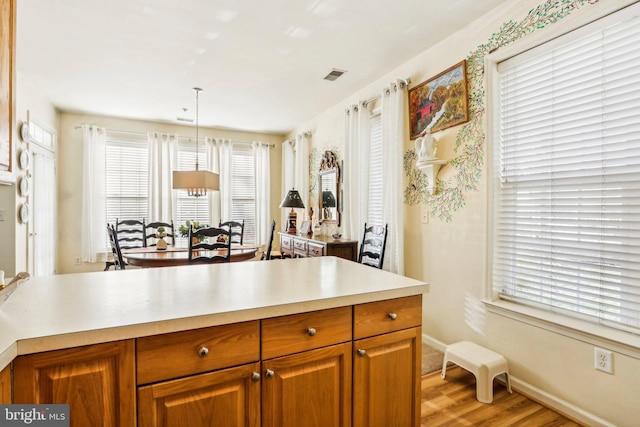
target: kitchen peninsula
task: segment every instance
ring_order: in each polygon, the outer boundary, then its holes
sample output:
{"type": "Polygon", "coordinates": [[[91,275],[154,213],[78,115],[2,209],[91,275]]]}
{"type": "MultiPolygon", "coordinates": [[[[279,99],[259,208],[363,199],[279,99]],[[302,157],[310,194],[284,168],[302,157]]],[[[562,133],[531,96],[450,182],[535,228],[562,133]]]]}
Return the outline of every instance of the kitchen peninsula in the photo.
{"type": "Polygon", "coordinates": [[[0,372],[13,367],[13,403],[71,403],[71,419],[88,426],[93,418],[103,420],[107,426],[201,425],[215,418],[219,425],[288,426],[303,418],[310,425],[369,425],[372,420],[384,420],[383,425],[419,425],[419,390],[422,295],[429,290],[425,283],[334,257],[312,258],[63,275],[29,279],[0,308],[0,372]],[[93,393],[80,393],[72,387],[89,388],[93,393]]]}

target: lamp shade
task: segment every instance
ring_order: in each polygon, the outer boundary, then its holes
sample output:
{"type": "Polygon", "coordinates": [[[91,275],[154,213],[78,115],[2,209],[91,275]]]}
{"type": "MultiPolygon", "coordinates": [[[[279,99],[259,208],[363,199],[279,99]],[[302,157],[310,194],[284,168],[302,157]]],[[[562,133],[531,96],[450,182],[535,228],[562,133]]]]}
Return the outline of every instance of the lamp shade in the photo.
{"type": "Polygon", "coordinates": [[[305,207],[298,191],[292,188],[287,194],[282,201],[280,205],[281,208],[285,207],[290,208],[303,208],[305,207]]]}
{"type": "Polygon", "coordinates": [[[219,175],[206,170],[197,170],[193,171],[173,171],[173,189],[180,189],[187,190],[189,194],[194,196],[205,195],[208,190],[219,190],[219,175]]]}
{"type": "Polygon", "coordinates": [[[330,207],[328,208],[336,207],[336,200],[334,194],[329,190],[324,190],[322,193],[322,207],[325,208],[330,207]]]}

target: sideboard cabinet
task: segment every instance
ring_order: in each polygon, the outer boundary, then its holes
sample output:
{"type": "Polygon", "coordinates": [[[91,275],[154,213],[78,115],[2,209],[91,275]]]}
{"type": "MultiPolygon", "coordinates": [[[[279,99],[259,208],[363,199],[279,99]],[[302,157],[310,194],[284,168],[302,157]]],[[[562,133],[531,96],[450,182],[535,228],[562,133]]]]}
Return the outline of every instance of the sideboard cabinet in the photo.
{"type": "Polygon", "coordinates": [[[330,236],[302,236],[280,232],[280,249],[282,254],[294,258],[299,258],[323,256],[335,256],[353,261],[357,261],[358,253],[358,241],[354,240],[340,239],[335,239],[330,236]]]}

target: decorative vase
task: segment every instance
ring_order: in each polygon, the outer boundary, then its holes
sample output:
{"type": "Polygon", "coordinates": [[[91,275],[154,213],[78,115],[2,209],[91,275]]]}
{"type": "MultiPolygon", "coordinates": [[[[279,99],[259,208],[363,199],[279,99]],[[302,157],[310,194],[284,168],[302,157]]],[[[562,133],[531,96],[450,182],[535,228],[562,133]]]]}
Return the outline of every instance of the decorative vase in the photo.
{"type": "Polygon", "coordinates": [[[160,237],[156,244],[157,246],[157,250],[166,250],[167,248],[167,243],[164,239],[163,237],[160,237]]]}

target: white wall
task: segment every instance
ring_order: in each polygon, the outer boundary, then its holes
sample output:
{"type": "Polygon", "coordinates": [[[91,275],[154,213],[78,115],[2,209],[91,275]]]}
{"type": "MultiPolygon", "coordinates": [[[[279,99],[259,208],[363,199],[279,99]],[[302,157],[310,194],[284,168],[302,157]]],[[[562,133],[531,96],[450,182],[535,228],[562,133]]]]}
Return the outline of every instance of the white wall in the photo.
{"type": "MultiPolygon", "coordinates": [[[[137,132],[153,131],[176,134],[184,136],[195,135],[195,128],[191,126],[184,126],[165,123],[159,123],[100,116],[85,115],[72,113],[60,113],[58,169],[58,249],[57,273],[72,273],[90,271],[101,271],[104,267],[104,263],[75,265],[75,259],[81,256],[81,243],[78,235],[81,218],[82,166],[83,153],[82,146],[82,131],[75,127],[84,124],[95,125],[109,129],[137,132]]],[[[272,175],[271,180],[272,218],[279,218],[281,212],[277,207],[282,197],[280,173],[283,136],[214,129],[200,127],[199,132],[200,137],[216,137],[249,142],[255,140],[276,145],[270,153],[272,175]]]]}
{"type": "MultiPolygon", "coordinates": [[[[424,299],[423,332],[436,342],[448,344],[461,340],[471,340],[501,353],[509,360],[511,372],[520,387],[533,394],[538,389],[550,394],[549,400],[568,405],[562,409],[593,424],[600,424],[598,418],[618,426],[635,426],[640,418],[640,407],[637,396],[640,382],[640,360],[618,353],[614,354],[614,376],[597,371],[593,367],[593,345],[498,315],[487,312],[480,301],[485,295],[487,228],[487,185],[485,168],[477,191],[465,195],[466,206],[455,213],[449,223],[431,217],[428,224],[421,224],[419,206],[405,206],[405,270],[407,275],[431,283],[430,292],[424,299]]],[[[332,145],[344,147],[344,109],[359,100],[371,98],[394,79],[410,77],[414,86],[457,63],[499,31],[502,24],[510,20],[518,22],[532,9],[540,4],[543,0],[519,0],[491,12],[437,45],[425,47],[424,52],[296,129],[290,136],[309,129],[313,134],[313,146],[319,150],[332,145]]],[[[617,0],[585,5],[557,23],[549,25],[549,29],[592,20],[594,16],[604,14],[611,8],[631,3],[625,0],[617,0]]],[[[438,154],[447,160],[453,158],[454,143],[459,126],[438,133],[438,154]]],[[[448,177],[454,171],[449,164],[440,171],[441,177],[448,177]]],[[[405,151],[412,147],[412,141],[406,140],[405,151]]]]}

